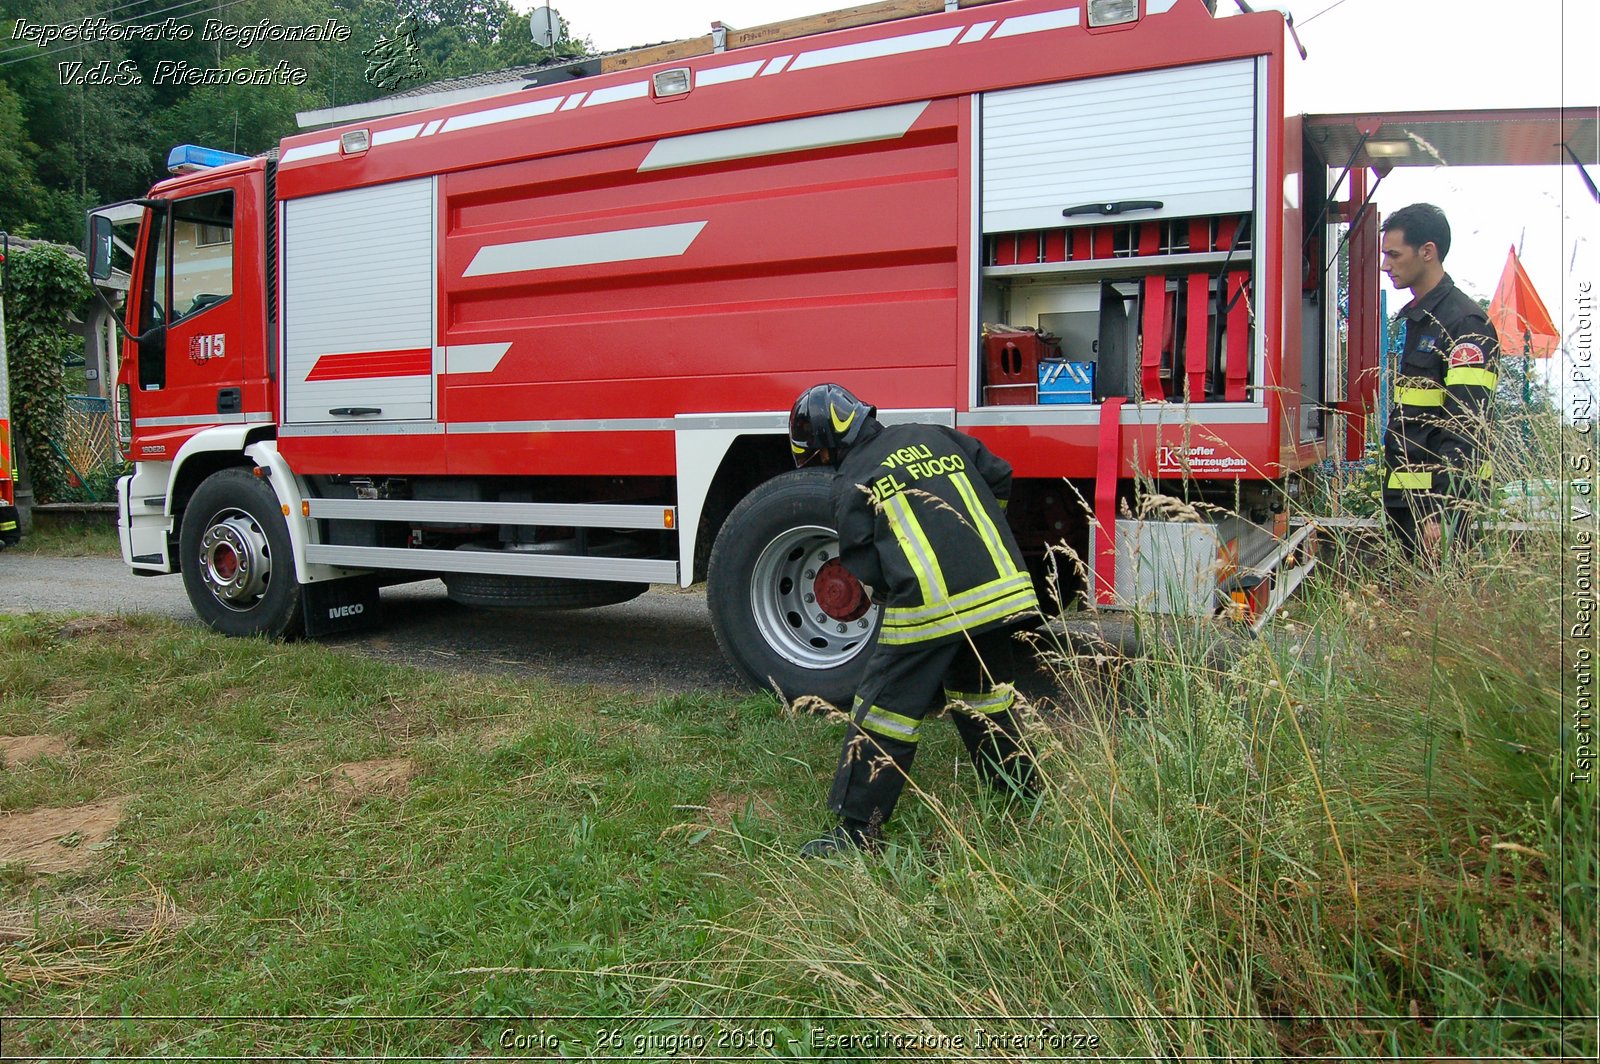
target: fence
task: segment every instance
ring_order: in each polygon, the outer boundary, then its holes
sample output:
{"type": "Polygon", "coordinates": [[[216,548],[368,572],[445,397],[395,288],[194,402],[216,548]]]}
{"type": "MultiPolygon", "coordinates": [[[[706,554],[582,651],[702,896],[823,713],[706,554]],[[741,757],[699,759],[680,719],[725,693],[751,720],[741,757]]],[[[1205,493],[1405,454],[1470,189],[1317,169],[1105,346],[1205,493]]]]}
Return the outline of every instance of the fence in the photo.
{"type": "Polygon", "coordinates": [[[109,399],[101,397],[74,395],[68,397],[64,439],[59,442],[58,450],[70,467],[69,472],[75,487],[87,487],[93,481],[102,480],[94,474],[110,471],[121,465],[122,459],[117,447],[115,425],[109,399]]]}

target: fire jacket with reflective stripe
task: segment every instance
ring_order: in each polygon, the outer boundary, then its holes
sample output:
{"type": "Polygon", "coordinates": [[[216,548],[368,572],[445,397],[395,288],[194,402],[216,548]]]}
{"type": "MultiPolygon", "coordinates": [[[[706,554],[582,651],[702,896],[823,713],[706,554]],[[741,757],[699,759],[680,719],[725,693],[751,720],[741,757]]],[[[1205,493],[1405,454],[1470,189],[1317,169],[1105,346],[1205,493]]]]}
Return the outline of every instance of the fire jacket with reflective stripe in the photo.
{"type": "Polygon", "coordinates": [[[919,647],[995,628],[1039,607],[1032,583],[1003,512],[1013,479],[1011,467],[973,438],[938,425],[878,425],[845,456],[832,487],[844,566],[874,590],[885,606],[879,647],[919,647]]]}
{"type": "Polygon", "coordinates": [[[1477,495],[1489,468],[1485,445],[1492,413],[1500,350],[1497,334],[1481,308],[1445,275],[1437,286],[1399,311],[1404,330],[1404,343],[1394,384],[1393,403],[1385,442],[1384,501],[1387,506],[1419,505],[1424,510],[1477,495]]]}

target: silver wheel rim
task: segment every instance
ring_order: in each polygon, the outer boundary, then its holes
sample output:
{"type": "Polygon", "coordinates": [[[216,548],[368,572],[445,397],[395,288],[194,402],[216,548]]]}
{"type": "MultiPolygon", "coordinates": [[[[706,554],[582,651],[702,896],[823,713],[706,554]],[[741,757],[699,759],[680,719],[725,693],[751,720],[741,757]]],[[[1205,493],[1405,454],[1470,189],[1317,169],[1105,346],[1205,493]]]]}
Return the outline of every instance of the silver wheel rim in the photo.
{"type": "Polygon", "coordinates": [[[267,592],[271,574],[270,548],[264,531],[251,515],[236,507],[217,512],[201,539],[199,565],[201,579],[216,600],[225,607],[236,612],[245,612],[255,607],[267,592]]]}
{"type": "Polygon", "coordinates": [[[774,538],[761,553],[754,566],[751,587],[751,605],[755,622],[766,643],[789,663],[808,669],[829,669],[853,660],[869,644],[880,609],[874,605],[858,621],[840,622],[822,612],[813,593],[818,569],[840,553],[836,532],[822,526],[802,526],[785,531],[774,538]]]}

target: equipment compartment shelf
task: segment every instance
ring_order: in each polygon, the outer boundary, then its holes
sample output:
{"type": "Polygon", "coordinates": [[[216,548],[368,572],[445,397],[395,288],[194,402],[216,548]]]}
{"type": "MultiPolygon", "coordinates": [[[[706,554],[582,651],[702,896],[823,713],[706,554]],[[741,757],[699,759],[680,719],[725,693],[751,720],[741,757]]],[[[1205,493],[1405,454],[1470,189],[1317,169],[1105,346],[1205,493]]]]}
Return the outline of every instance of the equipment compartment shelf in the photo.
{"type": "MultiPolygon", "coordinates": [[[[984,279],[1005,279],[1014,283],[1035,281],[1057,283],[1064,278],[1088,275],[1097,280],[1146,276],[1152,273],[1176,273],[1195,266],[1221,265],[1230,258],[1227,251],[1214,251],[1112,259],[1095,259],[1069,262],[1031,263],[984,267],[981,272],[984,279]]],[[[1249,262],[1249,251],[1240,251],[1233,256],[1233,262],[1249,262]]]]}

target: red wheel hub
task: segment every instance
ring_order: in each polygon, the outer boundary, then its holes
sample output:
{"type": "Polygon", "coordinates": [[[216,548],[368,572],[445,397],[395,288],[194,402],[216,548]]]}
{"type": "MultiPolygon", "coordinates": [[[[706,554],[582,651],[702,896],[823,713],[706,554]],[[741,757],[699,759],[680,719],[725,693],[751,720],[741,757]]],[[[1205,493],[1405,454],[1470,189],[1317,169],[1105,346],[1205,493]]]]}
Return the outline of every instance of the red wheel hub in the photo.
{"type": "Polygon", "coordinates": [[[843,566],[839,559],[835,558],[825,563],[818,571],[814,582],[813,591],[818,607],[828,616],[838,621],[847,622],[855,621],[865,615],[870,608],[870,602],[861,583],[843,566]]]}
{"type": "Polygon", "coordinates": [[[232,580],[238,570],[238,558],[236,552],[226,544],[218,547],[213,557],[214,570],[222,580],[232,580]]]}

